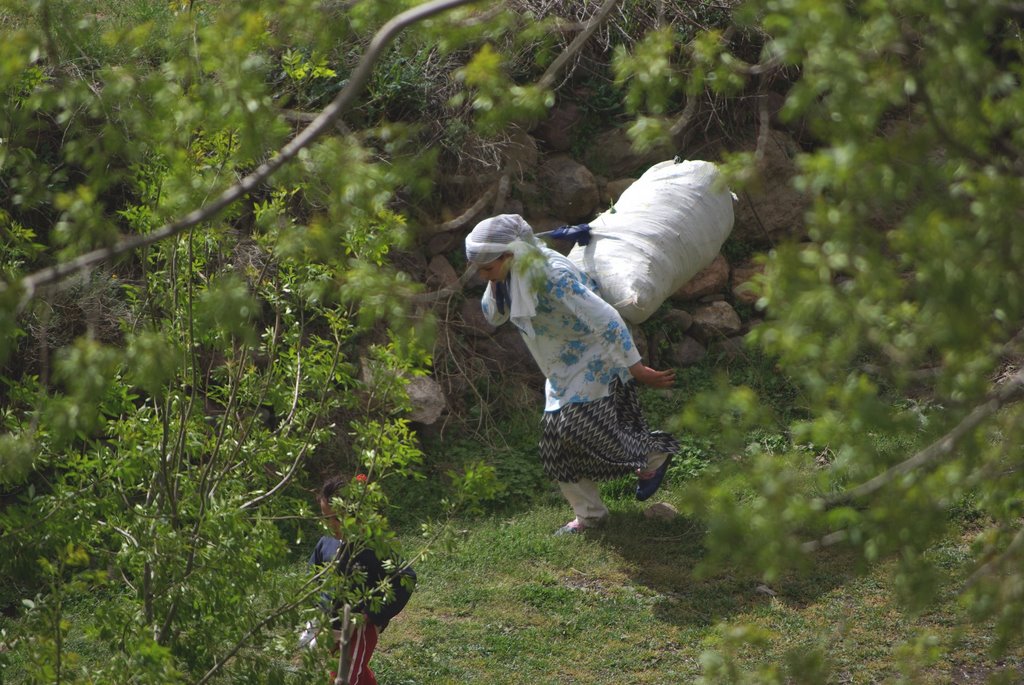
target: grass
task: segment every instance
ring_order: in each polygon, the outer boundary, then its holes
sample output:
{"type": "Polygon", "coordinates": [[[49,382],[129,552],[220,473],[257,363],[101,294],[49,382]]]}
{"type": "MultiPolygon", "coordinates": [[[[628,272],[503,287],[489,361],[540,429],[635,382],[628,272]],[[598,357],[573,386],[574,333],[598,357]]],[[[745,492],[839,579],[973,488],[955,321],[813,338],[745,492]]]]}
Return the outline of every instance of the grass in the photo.
{"type": "MultiPolygon", "coordinates": [[[[831,683],[894,682],[899,674],[901,644],[928,630],[951,650],[918,673],[928,683],[981,682],[960,680],[964,669],[986,674],[1001,667],[984,656],[988,641],[984,629],[961,629],[957,609],[951,603],[918,618],[903,613],[894,603],[887,564],[862,577],[851,572],[852,563],[839,554],[822,557],[810,573],[764,587],[754,572],[740,568],[699,580],[691,574],[701,555],[701,527],[686,519],[652,523],[643,518],[640,504],[623,498],[612,503],[613,517],[607,528],[578,537],[555,537],[550,534],[568,515],[563,505],[542,506],[508,518],[489,518],[470,523],[454,551],[432,557],[419,566],[421,582],[411,604],[383,636],[374,662],[382,682],[397,684],[428,683],[630,683],[671,684],[695,682],[702,674],[706,650],[723,648],[731,628],[748,623],[771,636],[763,648],[740,648],[736,661],[750,669],[782,663],[802,652],[819,649],[833,666],[831,683]]],[[[671,503],[679,494],[670,486],[661,499],[671,503]]],[[[1003,666],[1024,667],[1021,653],[1003,666]]],[[[950,541],[949,554],[965,543],[950,541]]]]}
{"type": "MultiPolygon", "coordinates": [[[[684,517],[667,523],[646,521],[642,504],[623,497],[609,501],[614,515],[606,528],[576,537],[555,537],[551,533],[569,514],[562,503],[540,505],[507,517],[484,517],[460,522],[461,536],[450,551],[437,553],[418,565],[419,584],[410,604],[382,636],[373,664],[381,683],[400,685],[624,684],[676,685],[695,682],[704,674],[709,650],[725,651],[747,670],[784,663],[794,655],[820,649],[833,667],[829,683],[897,683],[904,643],[928,632],[946,649],[934,662],[921,665],[905,683],[982,683],[990,674],[1024,668],[1024,652],[997,662],[984,656],[990,642],[984,628],[963,628],[956,606],[950,602],[917,618],[903,613],[895,604],[886,563],[866,575],[856,575],[842,553],[823,556],[807,574],[786,578],[767,589],[750,569],[737,568],[700,580],[691,574],[702,555],[702,527],[684,517]],[[743,623],[767,632],[768,640],[760,647],[731,647],[730,633],[743,623]]],[[[935,553],[950,560],[951,583],[967,542],[955,537],[938,546],[935,553]]],[[[80,634],[69,647],[81,652],[84,663],[105,658],[95,643],[80,634]]],[[[71,615],[98,610],[96,598],[84,598],[71,609],[71,615]]],[[[280,672],[287,683],[311,682],[292,670],[283,659],[280,672]]],[[[679,506],[682,489],[670,486],[656,498],[679,506]]],[[[0,682],[19,683],[16,663],[0,682]]],[[[275,573],[294,573],[303,561],[297,563],[275,573]]],[[[287,632],[281,636],[285,643],[295,637],[287,632]]]]}

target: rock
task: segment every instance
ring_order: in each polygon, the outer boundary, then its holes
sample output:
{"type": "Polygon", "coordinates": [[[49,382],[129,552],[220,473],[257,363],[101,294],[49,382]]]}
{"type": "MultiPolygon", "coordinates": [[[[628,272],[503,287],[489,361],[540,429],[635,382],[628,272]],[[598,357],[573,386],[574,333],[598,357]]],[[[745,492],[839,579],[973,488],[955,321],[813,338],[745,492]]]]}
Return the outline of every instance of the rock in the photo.
{"type": "Polygon", "coordinates": [[[490,214],[494,215],[501,214],[514,214],[525,215],[525,205],[520,199],[514,198],[506,198],[504,201],[494,206],[493,210],[490,214]]]}
{"type": "MultiPolygon", "coordinates": [[[[430,376],[406,376],[407,380],[406,390],[410,400],[411,408],[406,416],[409,420],[428,425],[436,422],[448,405],[446,397],[439,383],[430,376]]],[[[379,373],[390,374],[395,372],[387,370],[374,372],[370,363],[366,358],[361,357],[361,379],[369,388],[377,385],[375,378],[379,373]]]]}
{"type": "Polygon", "coordinates": [[[738,314],[727,302],[719,301],[698,307],[693,313],[694,324],[691,330],[695,337],[704,342],[714,339],[734,336],[742,330],[742,323],[738,314]]]}
{"type": "Polygon", "coordinates": [[[406,388],[412,407],[407,417],[409,420],[428,425],[435,423],[447,407],[447,401],[444,393],[439,383],[429,376],[411,377],[406,388]]]}
{"type": "Polygon", "coordinates": [[[732,361],[736,359],[746,357],[747,351],[744,336],[735,336],[732,337],[714,340],[709,348],[709,352],[714,358],[724,361],[732,361]]]}
{"type": "Polygon", "coordinates": [[[647,365],[657,368],[673,362],[670,358],[664,358],[662,353],[669,350],[671,346],[671,342],[666,332],[659,328],[650,333],[649,338],[649,345],[647,359],[647,365]]]}
{"type": "Polygon", "coordinates": [[[539,153],[537,141],[524,130],[517,128],[511,134],[508,143],[502,148],[502,153],[505,171],[517,179],[534,176],[538,165],[539,153]]]}
{"type": "Polygon", "coordinates": [[[429,287],[436,288],[445,288],[450,287],[456,284],[458,280],[458,275],[445,256],[439,254],[432,257],[428,265],[426,283],[429,287]]]}
{"type": "MultiPolygon", "coordinates": [[[[539,185],[531,181],[524,180],[515,184],[516,193],[523,206],[522,216],[526,217],[546,215],[548,211],[548,207],[544,193],[539,185]]],[[[536,226],[533,227],[537,230],[536,226]]]]}
{"type": "Polygon", "coordinates": [[[575,161],[567,155],[558,155],[549,159],[541,166],[539,179],[546,192],[550,209],[555,215],[564,217],[570,223],[586,220],[592,217],[599,201],[599,196],[596,181],[592,173],[584,166],[575,161]]]}
{"type": "Polygon", "coordinates": [[[606,182],[604,186],[604,191],[601,197],[601,203],[602,207],[609,207],[618,201],[624,191],[633,184],[636,179],[631,177],[627,177],[606,182]]]}
{"type": "Polygon", "coordinates": [[[685,332],[693,325],[693,318],[691,314],[683,309],[672,308],[667,311],[663,317],[664,322],[680,332],[685,332]]]}
{"type": "Polygon", "coordinates": [[[764,273],[764,265],[750,262],[733,268],[731,279],[731,291],[736,301],[743,304],[752,305],[757,302],[758,296],[753,289],[751,281],[758,275],[764,273]]]}
{"type": "Polygon", "coordinates": [[[417,281],[422,282],[426,279],[428,263],[427,259],[420,250],[394,250],[389,255],[389,259],[392,265],[404,272],[417,281]]]}
{"type": "Polygon", "coordinates": [[[679,517],[680,515],[677,509],[671,504],[663,502],[658,502],[647,507],[644,511],[644,517],[650,520],[657,520],[670,521],[679,517]]]}
{"type": "Polygon", "coordinates": [[[460,311],[467,333],[474,336],[489,336],[493,335],[497,328],[488,322],[482,311],[479,298],[470,296],[461,304],[460,311]]]}
{"type": "Polygon", "coordinates": [[[673,300],[683,302],[696,300],[706,295],[720,292],[726,289],[729,277],[729,263],[720,253],[710,264],[698,273],[678,290],[669,297],[673,300]]]}
{"type": "Polygon", "coordinates": [[[764,157],[757,171],[758,183],[740,195],[736,210],[736,216],[732,237],[742,242],[765,245],[783,237],[800,236],[804,231],[804,215],[810,205],[810,200],[806,195],[793,188],[791,182],[796,173],[794,158],[799,151],[799,147],[789,134],[777,130],[769,133],[768,142],[764,150],[764,157]]]}
{"type": "Polygon", "coordinates": [[[583,161],[589,168],[610,178],[638,175],[657,162],[674,159],[676,150],[670,142],[647,151],[641,152],[634,149],[625,129],[617,128],[599,134],[586,152],[583,161]]]}
{"type": "Polygon", "coordinates": [[[672,346],[668,354],[670,363],[676,367],[684,367],[691,366],[700,362],[707,354],[705,347],[696,339],[688,335],[684,335],[680,341],[672,346]]]}
{"type": "Polygon", "coordinates": [[[460,242],[458,236],[453,232],[449,231],[447,232],[439,233],[432,236],[428,241],[426,248],[427,255],[432,256],[445,253],[452,249],[460,242]]]}
{"type": "Polygon", "coordinates": [[[560,103],[551,109],[547,119],[534,128],[532,132],[535,137],[550,150],[557,152],[567,152],[571,147],[572,140],[571,133],[581,118],[581,113],[578,107],[572,103],[560,103]]]}

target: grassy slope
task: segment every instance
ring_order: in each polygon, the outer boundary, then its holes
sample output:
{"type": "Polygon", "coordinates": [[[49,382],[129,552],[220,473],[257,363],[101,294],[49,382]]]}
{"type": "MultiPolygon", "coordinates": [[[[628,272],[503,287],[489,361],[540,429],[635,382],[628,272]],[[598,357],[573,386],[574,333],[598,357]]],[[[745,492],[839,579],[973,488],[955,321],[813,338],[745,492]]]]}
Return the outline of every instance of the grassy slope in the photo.
{"type": "MultiPolygon", "coordinates": [[[[958,611],[950,604],[921,617],[908,617],[894,603],[885,565],[866,576],[854,575],[842,555],[825,556],[811,573],[765,588],[754,574],[740,567],[710,578],[695,580],[691,571],[701,556],[700,531],[691,521],[651,522],[643,518],[640,504],[623,499],[613,502],[613,517],[607,528],[581,537],[557,538],[550,534],[567,517],[564,505],[546,505],[507,519],[481,520],[467,524],[463,540],[452,552],[436,556],[420,565],[420,585],[409,608],[383,636],[374,662],[383,683],[510,683],[620,683],[669,684],[694,682],[702,673],[701,657],[709,648],[720,648],[727,627],[746,622],[772,632],[764,649],[744,648],[738,656],[745,667],[783,663],[787,651],[823,647],[833,665],[833,683],[863,683],[896,681],[899,645],[927,628],[951,648],[930,667],[909,677],[911,682],[944,683],[982,682],[993,670],[1024,668],[1022,654],[996,665],[984,656],[988,639],[981,629],[957,633],[958,611]]],[[[953,539],[937,550],[955,567],[966,543],[953,539]]],[[[659,499],[679,504],[671,487],[659,499]]]]}
{"type": "MultiPolygon", "coordinates": [[[[997,664],[985,656],[991,639],[984,628],[966,627],[953,599],[921,616],[906,615],[896,603],[886,563],[863,575],[856,573],[853,560],[834,550],[819,556],[813,569],[765,587],[754,569],[736,566],[702,579],[693,574],[703,556],[701,523],[681,517],[673,521],[649,521],[631,494],[631,478],[602,486],[613,515],[607,527],[576,537],[555,537],[551,533],[572,515],[553,484],[544,482],[534,455],[536,421],[526,418],[504,424],[507,452],[488,450],[475,439],[444,441],[431,447],[454,459],[462,452],[485,453],[518,480],[518,494],[503,501],[504,513],[455,521],[456,542],[416,565],[420,582],[408,608],[383,635],[373,664],[382,682],[390,685],[614,683],[663,684],[693,683],[705,674],[710,650],[734,655],[741,668],[782,667],[789,656],[820,648],[832,664],[830,683],[899,682],[902,646],[927,630],[937,638],[934,662],[902,681],[918,683],[984,683],[989,675],[1003,671],[1011,682],[1024,682],[1024,650],[997,664]],[[743,623],[768,632],[761,646],[730,647],[729,635],[743,623]],[[525,495],[527,482],[541,491],[525,495]]],[[[440,476],[435,474],[394,500],[398,527],[410,552],[420,547],[415,533],[440,476]]],[[[653,426],[661,426],[682,401],[710,377],[709,367],[684,370],[676,393],[642,396],[653,426]]],[[[971,533],[966,524],[932,552],[948,575],[949,597],[961,579],[971,533]]],[[[305,683],[328,666],[325,653],[321,669],[308,654],[305,669],[294,651],[296,632],[283,630],[280,639],[282,682],[305,683]]],[[[685,510],[684,489],[694,462],[681,457],[655,499],[685,510]]],[[[104,646],[71,629],[68,648],[80,654],[83,666],[104,661],[104,646]]],[[[294,564],[268,573],[303,573],[313,528],[294,549],[294,564]]],[[[69,619],[98,610],[99,597],[88,597],[69,607],[69,619]]],[[[0,683],[20,683],[17,652],[8,673],[0,674],[0,683]]],[[[17,619],[0,617],[0,629],[11,628],[17,619]]],[[[762,682],[756,678],[718,682],[762,682]]],[[[746,367],[755,377],[764,371],[746,367]]]]}

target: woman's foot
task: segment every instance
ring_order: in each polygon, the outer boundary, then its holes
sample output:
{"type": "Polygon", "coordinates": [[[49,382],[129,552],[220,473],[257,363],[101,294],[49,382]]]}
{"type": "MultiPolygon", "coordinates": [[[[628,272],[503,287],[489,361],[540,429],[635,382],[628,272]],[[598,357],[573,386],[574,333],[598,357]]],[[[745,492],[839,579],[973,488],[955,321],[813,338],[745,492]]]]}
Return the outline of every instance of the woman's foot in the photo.
{"type": "Polygon", "coordinates": [[[672,460],[672,454],[669,454],[658,468],[650,472],[646,472],[638,474],[638,482],[636,490],[636,499],[642,501],[648,499],[658,490],[662,483],[668,468],[672,460]]]}
{"type": "Polygon", "coordinates": [[[578,517],[574,519],[555,531],[554,535],[571,535],[578,534],[590,529],[602,527],[608,521],[608,514],[601,517],[582,519],[578,517]]]}
{"type": "Polygon", "coordinates": [[[567,535],[575,535],[583,532],[586,528],[579,520],[577,517],[555,531],[554,535],[558,536],[567,535]]]}

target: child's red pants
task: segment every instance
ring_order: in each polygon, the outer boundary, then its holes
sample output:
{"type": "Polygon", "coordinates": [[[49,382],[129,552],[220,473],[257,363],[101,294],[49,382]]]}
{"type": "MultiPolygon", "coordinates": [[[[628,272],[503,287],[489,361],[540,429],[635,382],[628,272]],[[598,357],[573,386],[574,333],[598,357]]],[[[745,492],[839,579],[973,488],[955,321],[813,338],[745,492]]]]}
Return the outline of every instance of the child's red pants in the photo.
{"type": "MultiPolygon", "coordinates": [[[[378,641],[378,632],[376,626],[367,620],[363,625],[353,632],[349,652],[351,666],[349,674],[349,685],[377,685],[377,681],[369,663],[378,641]]],[[[336,677],[336,672],[332,671],[330,675],[330,683],[333,685],[336,677]]]]}

